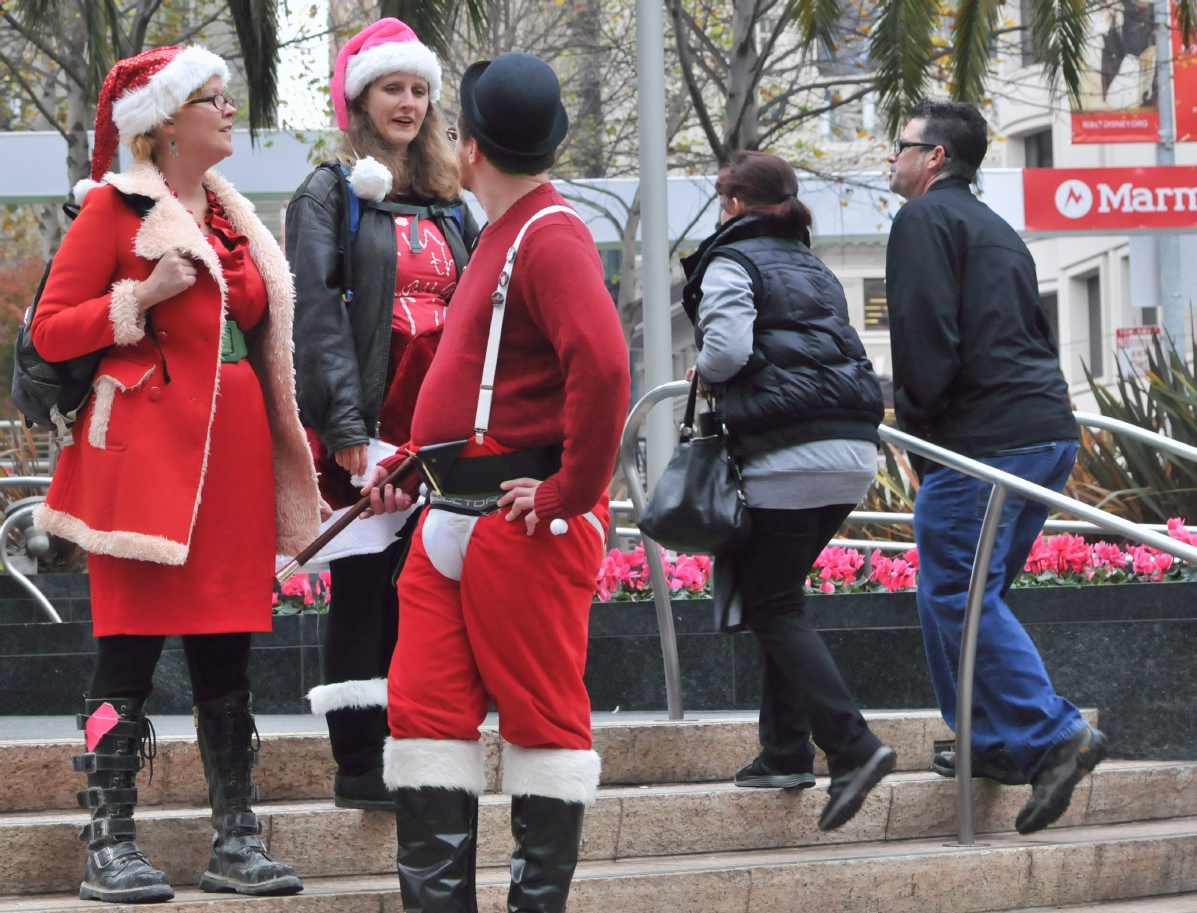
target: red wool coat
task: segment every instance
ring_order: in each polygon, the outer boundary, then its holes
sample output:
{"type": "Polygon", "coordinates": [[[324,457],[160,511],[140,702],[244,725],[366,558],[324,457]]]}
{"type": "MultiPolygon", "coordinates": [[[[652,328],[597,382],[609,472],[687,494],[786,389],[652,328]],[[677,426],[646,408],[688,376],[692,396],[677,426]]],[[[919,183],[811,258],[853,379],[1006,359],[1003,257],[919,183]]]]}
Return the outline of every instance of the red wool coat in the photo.
{"type": "MultiPolygon", "coordinates": [[[[34,513],[37,527],[77,543],[89,552],[174,565],[184,565],[203,489],[212,422],[217,404],[226,285],[217,254],[153,166],[139,163],[123,174],[107,174],[104,185],[90,192],[53,267],[32,328],[32,340],[43,357],[57,362],[110,346],[97,371],[95,393],[73,429],[75,443],[62,451],[45,504],[34,513]],[[132,292],[137,282],[148,278],[157,260],[174,247],[197,262],[196,284],[150,311],[157,340],[150,338],[132,292]],[[122,201],[116,190],[157,201],[143,221],[122,201]],[[163,382],[163,354],[171,383],[163,382]]],[[[319,533],[316,475],[297,410],[292,355],[293,285],[288,265],[276,242],[254,213],[253,206],[214,171],[203,180],[220,202],[232,229],[249,239],[250,254],[268,290],[268,314],[247,337],[250,363],[260,381],[272,438],[278,553],[294,555],[319,533]]]]}

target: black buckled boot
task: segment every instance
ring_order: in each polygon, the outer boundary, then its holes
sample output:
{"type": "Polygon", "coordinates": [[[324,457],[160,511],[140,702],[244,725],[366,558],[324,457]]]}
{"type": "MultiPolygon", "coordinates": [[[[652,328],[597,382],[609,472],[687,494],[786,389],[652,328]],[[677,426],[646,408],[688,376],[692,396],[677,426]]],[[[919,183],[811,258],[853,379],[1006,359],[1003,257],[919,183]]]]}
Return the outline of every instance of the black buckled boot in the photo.
{"type": "Polygon", "coordinates": [[[200,703],[195,708],[195,719],[201,756],[208,785],[215,833],[208,871],[201,877],[200,889],[210,892],[233,892],[250,895],[285,895],[299,892],[304,888],[293,867],[272,860],[258,836],[262,828],[250,805],[258,797],[250,771],[257,759],[257,730],[250,708],[250,694],[246,691],[237,691],[225,696],[200,703]]]}
{"type": "Polygon", "coordinates": [[[327,711],[325,715],[334,758],[338,767],[334,781],[334,803],[337,807],[381,811],[395,811],[395,803],[392,794],[383,781],[382,750],[389,732],[386,707],[354,707],[327,711]]]}
{"type": "Polygon", "coordinates": [[[395,798],[398,852],[397,863],[403,908],[408,913],[477,913],[475,878],[478,819],[478,797],[466,790],[435,787],[397,789],[393,794],[395,798]]]}
{"type": "Polygon", "coordinates": [[[517,795],[512,797],[512,833],[516,843],[511,859],[511,884],[508,900],[508,913],[560,913],[564,911],[578,857],[584,811],[583,804],[534,795],[517,795]]]}
{"type": "Polygon", "coordinates": [[[80,839],[89,843],[85,877],[79,889],[79,898],[117,903],[156,902],[170,900],[175,895],[166,875],[153,867],[135,842],[136,830],[133,814],[137,801],[136,777],[145,760],[152,762],[156,749],[152,728],[142,712],[140,702],[126,698],[85,700],[85,713],[76,717],[78,729],[85,730],[91,717],[99,713],[93,728],[106,716],[112,724],[88,753],[72,758],[74,769],[88,774],[88,788],[76,794],[80,806],[91,811],[91,822],[81,830],[80,839]]]}

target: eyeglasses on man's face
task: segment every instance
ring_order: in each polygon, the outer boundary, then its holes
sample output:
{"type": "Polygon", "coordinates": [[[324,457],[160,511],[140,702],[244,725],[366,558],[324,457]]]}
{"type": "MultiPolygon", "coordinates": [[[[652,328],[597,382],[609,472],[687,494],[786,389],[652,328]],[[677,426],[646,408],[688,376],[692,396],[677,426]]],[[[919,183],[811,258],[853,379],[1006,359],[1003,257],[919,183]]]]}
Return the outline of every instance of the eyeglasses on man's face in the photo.
{"type": "Polygon", "coordinates": [[[459,130],[454,126],[449,126],[445,132],[450,143],[455,144],[459,141],[459,130]]]}
{"type": "Polygon", "coordinates": [[[218,93],[211,95],[189,101],[187,105],[194,105],[210,103],[215,107],[217,111],[223,113],[226,107],[236,110],[236,103],[233,97],[225,93],[218,93]]]}
{"type": "MultiPolygon", "coordinates": [[[[896,140],[891,148],[891,153],[895,158],[901,155],[906,149],[918,147],[932,149],[940,146],[941,144],[915,141],[909,141],[902,139],[896,140]]],[[[945,150],[944,154],[945,158],[952,158],[945,150]]]]}

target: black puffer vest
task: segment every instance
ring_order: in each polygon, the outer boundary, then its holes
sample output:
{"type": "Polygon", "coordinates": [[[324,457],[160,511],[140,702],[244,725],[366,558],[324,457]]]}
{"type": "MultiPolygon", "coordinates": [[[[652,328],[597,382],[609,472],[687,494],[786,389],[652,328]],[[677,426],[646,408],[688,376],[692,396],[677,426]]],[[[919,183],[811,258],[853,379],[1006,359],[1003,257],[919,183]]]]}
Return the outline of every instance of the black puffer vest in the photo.
{"type": "Polygon", "coordinates": [[[858,439],[881,443],[876,429],[885,415],[880,386],[858,336],[849,323],[845,294],[834,274],[801,242],[768,236],[769,224],[751,215],[728,222],[682,262],[688,280],[683,293],[683,307],[695,326],[696,343],[701,350],[704,341],[696,322],[703,276],[714,257],[727,257],[743,265],[752,280],[756,312],[752,353],[747,364],[730,380],[713,388],[725,423],[732,434],[732,448],[738,456],[819,440],[858,439]]]}

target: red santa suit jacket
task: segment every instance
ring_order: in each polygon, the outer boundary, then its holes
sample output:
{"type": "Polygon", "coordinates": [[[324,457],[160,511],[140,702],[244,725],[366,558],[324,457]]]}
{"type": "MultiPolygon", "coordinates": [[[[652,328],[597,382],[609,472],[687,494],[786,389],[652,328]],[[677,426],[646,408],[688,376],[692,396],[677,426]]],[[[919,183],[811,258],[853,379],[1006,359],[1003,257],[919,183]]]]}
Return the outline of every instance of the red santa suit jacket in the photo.
{"type": "MultiPolygon", "coordinates": [[[[126,173],[106,175],[105,185],[91,191],[70,231],[72,240],[57,255],[32,328],[33,343],[43,357],[57,362],[110,346],[97,371],[96,392],[74,428],[75,443],[62,451],[45,504],[35,512],[35,525],[96,553],[173,565],[184,565],[203,488],[211,424],[217,404],[226,286],[219,259],[191,215],[181,206],[152,164],[137,164],[126,173]],[[197,263],[196,284],[151,311],[153,327],[167,357],[170,384],[164,383],[162,357],[144,322],[133,293],[136,284],[150,276],[156,260],[175,247],[197,263]],[[115,190],[149,198],[155,204],[142,221],[115,190]]],[[[247,337],[250,362],[260,381],[272,438],[278,552],[293,556],[319,533],[316,474],[297,411],[292,354],[293,287],[291,273],[279,246],[254,213],[253,206],[214,171],[203,180],[219,201],[233,230],[249,239],[250,254],[268,290],[267,316],[247,337]]]]}

